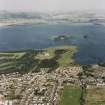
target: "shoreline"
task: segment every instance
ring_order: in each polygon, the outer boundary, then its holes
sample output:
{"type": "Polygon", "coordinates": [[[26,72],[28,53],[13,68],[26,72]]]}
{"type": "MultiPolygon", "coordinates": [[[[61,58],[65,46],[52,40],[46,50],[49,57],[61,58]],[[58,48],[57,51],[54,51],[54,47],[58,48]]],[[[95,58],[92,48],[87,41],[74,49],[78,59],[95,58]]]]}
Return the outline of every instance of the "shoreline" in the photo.
{"type": "Polygon", "coordinates": [[[49,49],[60,49],[64,48],[75,47],[77,51],[78,47],[79,46],[73,45],[60,45],[58,46],[52,46],[44,48],[38,48],[40,49],[36,48],[32,49],[32,48],[27,49],[23,49],[11,50],[0,51],[0,53],[11,53],[18,52],[31,51],[32,50],[37,51],[49,49]]]}
{"type": "Polygon", "coordinates": [[[24,25],[35,24],[35,25],[40,24],[49,24],[47,25],[52,24],[56,24],[54,25],[58,24],[62,24],[75,25],[93,25],[93,23],[88,23],[90,22],[86,23],[88,22],[79,22],[81,23],[77,22],[61,22],[63,21],[59,22],[54,22],[56,23],[52,22],[48,22],[42,21],[44,22],[40,22],[36,21],[38,22],[32,21],[27,22],[29,21],[26,22],[19,22],[21,21],[14,23],[10,22],[12,23],[0,23],[0,28],[7,27],[11,27],[20,25],[24,25]]]}

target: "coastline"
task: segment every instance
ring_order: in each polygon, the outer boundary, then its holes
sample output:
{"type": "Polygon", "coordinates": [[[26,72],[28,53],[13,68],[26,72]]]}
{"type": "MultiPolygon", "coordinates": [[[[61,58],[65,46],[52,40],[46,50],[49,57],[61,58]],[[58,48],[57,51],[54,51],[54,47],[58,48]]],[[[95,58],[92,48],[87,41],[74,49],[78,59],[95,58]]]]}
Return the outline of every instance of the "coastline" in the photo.
{"type": "Polygon", "coordinates": [[[38,24],[42,23],[42,24],[46,23],[46,21],[38,19],[20,19],[18,20],[8,20],[0,22],[0,27],[4,27],[8,26],[6,27],[11,26],[21,25],[30,24],[35,24],[33,23],[38,24]]]}
{"type": "Polygon", "coordinates": [[[64,24],[68,23],[70,25],[85,25],[83,24],[88,25],[93,25],[93,23],[85,22],[69,22],[59,21],[61,22],[57,21],[59,22],[55,22],[40,20],[42,21],[38,20],[27,20],[25,21],[21,21],[13,22],[15,21],[11,22],[13,21],[9,22],[0,22],[0,28],[5,27],[10,27],[20,25],[34,24],[38,25],[36,24],[64,24]]]}

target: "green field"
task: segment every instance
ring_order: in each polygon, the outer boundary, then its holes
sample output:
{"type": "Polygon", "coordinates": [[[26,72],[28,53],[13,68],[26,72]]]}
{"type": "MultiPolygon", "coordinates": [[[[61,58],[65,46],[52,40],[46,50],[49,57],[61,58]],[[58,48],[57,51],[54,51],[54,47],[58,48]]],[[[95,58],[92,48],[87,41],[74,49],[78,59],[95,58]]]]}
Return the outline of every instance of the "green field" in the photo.
{"type": "Polygon", "coordinates": [[[65,86],[62,94],[60,100],[59,105],[80,105],[81,89],[81,88],[77,86],[65,86]]]}
{"type": "Polygon", "coordinates": [[[87,92],[85,99],[85,105],[105,105],[105,88],[90,88],[92,89],[87,89],[87,91],[86,94],[87,92]]]}
{"type": "Polygon", "coordinates": [[[69,66],[73,64],[74,60],[72,59],[73,55],[73,52],[70,50],[69,50],[60,56],[62,57],[58,59],[58,61],[61,67],[62,66],[69,66]]]}
{"type": "Polygon", "coordinates": [[[61,66],[72,66],[74,63],[73,56],[74,54],[77,50],[75,46],[56,46],[58,47],[53,47],[44,49],[36,50],[32,50],[16,52],[1,52],[0,55],[0,73],[11,72],[15,71],[24,72],[35,72],[40,70],[40,68],[48,68],[50,71],[55,69],[61,66]]]}
{"type": "Polygon", "coordinates": [[[61,47],[49,48],[47,49],[48,53],[52,56],[50,57],[54,57],[55,56],[57,63],[58,61],[59,66],[71,66],[75,63],[74,62],[73,56],[75,52],[76,54],[77,48],[74,46],[59,46],[61,47]]]}

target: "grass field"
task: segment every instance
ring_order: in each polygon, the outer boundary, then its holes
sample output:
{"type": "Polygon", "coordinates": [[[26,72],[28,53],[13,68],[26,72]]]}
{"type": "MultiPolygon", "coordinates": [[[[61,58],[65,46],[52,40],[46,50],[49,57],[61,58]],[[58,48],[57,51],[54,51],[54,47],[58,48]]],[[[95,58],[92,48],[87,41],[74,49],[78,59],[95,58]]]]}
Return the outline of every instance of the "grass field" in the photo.
{"type": "Polygon", "coordinates": [[[39,55],[41,56],[37,56],[41,59],[50,59],[55,57],[56,61],[58,62],[59,66],[69,66],[73,64],[74,63],[73,56],[74,54],[77,50],[78,49],[74,46],[57,46],[59,47],[54,47],[46,49],[46,53],[50,55],[47,56],[43,55],[44,56],[39,55]],[[58,51],[60,53],[55,53],[58,51]],[[61,51],[65,50],[64,51],[64,52],[61,51]]]}
{"type": "Polygon", "coordinates": [[[1,52],[0,55],[0,73],[5,73],[10,71],[11,72],[12,72],[16,70],[17,70],[18,67],[17,66],[16,61],[22,58],[25,54],[25,52],[3,52],[5,53],[1,52]]]}
{"type": "MultiPolygon", "coordinates": [[[[74,46],[62,46],[58,48],[57,47],[54,49],[55,51],[58,50],[65,50],[65,52],[60,54],[59,59],[58,57],[57,61],[59,64],[59,66],[69,66],[73,64],[74,60],[73,61],[73,56],[76,51],[76,47],[74,46]]],[[[53,50],[53,49],[52,48],[52,50],[53,50]]]]}
{"type": "Polygon", "coordinates": [[[85,99],[85,105],[105,105],[105,88],[94,88],[92,89],[87,89],[87,93],[85,99]]]}
{"type": "Polygon", "coordinates": [[[62,57],[58,59],[58,61],[61,67],[62,66],[68,66],[72,65],[74,61],[73,62],[73,58],[72,58],[74,53],[70,50],[68,50],[68,51],[60,56],[62,57]]]}
{"type": "Polygon", "coordinates": [[[81,88],[77,86],[66,86],[65,85],[64,90],[60,99],[59,105],[80,105],[81,89],[81,88]]]}
{"type": "Polygon", "coordinates": [[[8,53],[4,52],[6,53],[0,53],[0,58],[1,56],[14,58],[18,59],[25,55],[25,52],[14,52],[8,53]]]}

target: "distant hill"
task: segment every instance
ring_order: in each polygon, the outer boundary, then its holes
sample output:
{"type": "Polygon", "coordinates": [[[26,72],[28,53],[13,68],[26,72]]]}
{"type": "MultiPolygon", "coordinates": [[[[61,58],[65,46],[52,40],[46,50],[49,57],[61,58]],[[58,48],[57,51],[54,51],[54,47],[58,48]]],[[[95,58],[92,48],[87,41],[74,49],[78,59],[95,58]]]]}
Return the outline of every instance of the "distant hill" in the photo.
{"type": "Polygon", "coordinates": [[[11,12],[5,11],[1,11],[0,14],[0,19],[7,19],[12,18],[17,19],[17,18],[30,19],[34,19],[32,18],[36,19],[34,18],[38,19],[41,19],[47,17],[49,17],[49,15],[44,13],[39,13],[25,12],[11,12]]]}
{"type": "Polygon", "coordinates": [[[76,11],[74,12],[58,13],[53,13],[55,12],[51,13],[47,13],[35,12],[12,12],[4,11],[0,11],[0,20],[2,23],[2,19],[4,23],[6,21],[4,20],[9,20],[13,21],[11,20],[26,19],[34,19],[34,21],[37,20],[41,21],[40,20],[47,22],[53,22],[58,23],[69,22],[73,23],[71,22],[77,23],[75,22],[80,23],[78,22],[83,23],[89,23],[87,22],[94,23],[101,22],[101,23],[105,22],[105,13],[100,13],[89,11],[78,11],[80,12],[76,11]]]}

